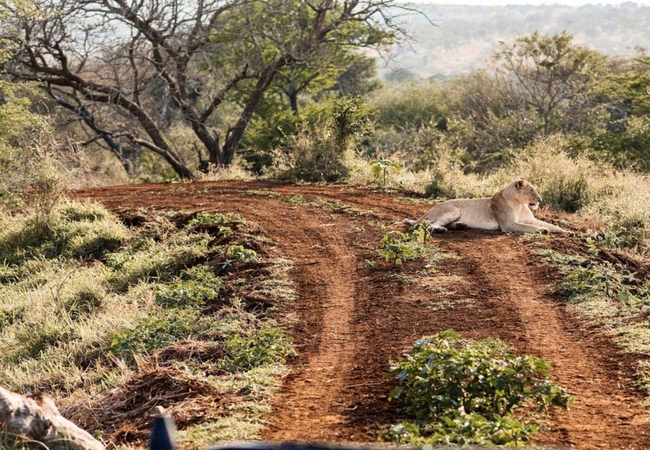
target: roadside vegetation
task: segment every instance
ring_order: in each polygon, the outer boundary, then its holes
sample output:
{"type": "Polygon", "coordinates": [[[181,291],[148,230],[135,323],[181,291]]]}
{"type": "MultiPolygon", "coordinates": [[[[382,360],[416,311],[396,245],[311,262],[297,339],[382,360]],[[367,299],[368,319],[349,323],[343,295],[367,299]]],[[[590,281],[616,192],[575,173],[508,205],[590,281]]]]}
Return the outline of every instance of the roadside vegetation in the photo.
{"type": "Polygon", "coordinates": [[[650,355],[650,334],[648,330],[648,314],[650,310],[650,284],[645,267],[639,267],[642,261],[631,253],[619,250],[635,243],[620,240],[620,234],[613,233],[605,234],[593,232],[593,236],[585,239],[586,252],[546,249],[537,251],[539,257],[544,263],[553,267],[561,273],[561,278],[551,286],[551,290],[560,296],[568,305],[570,310],[585,323],[599,330],[619,344],[622,350],[634,356],[638,387],[645,392],[647,405],[650,395],[650,366],[648,362],[650,355]]]}
{"type": "Polygon", "coordinates": [[[188,439],[196,447],[218,438],[251,438],[257,433],[278,377],[286,371],[284,364],[294,351],[285,330],[286,321],[278,307],[293,299],[293,289],[287,277],[288,262],[273,257],[272,248],[255,226],[234,215],[214,213],[142,213],[129,219],[138,226],[129,226],[99,204],[62,202],[52,208],[47,224],[40,223],[35,215],[3,215],[0,236],[0,328],[0,385],[17,392],[44,391],[52,395],[64,414],[89,431],[102,430],[105,439],[118,443],[148,438],[149,412],[156,404],[171,409],[184,429],[180,440],[188,439]]]}
{"type": "Polygon", "coordinates": [[[378,253],[387,261],[399,266],[409,260],[422,260],[427,268],[432,269],[435,263],[443,260],[447,257],[441,249],[427,243],[427,238],[431,236],[427,229],[428,223],[424,222],[409,232],[405,232],[394,230],[387,233],[382,237],[378,253]]]}

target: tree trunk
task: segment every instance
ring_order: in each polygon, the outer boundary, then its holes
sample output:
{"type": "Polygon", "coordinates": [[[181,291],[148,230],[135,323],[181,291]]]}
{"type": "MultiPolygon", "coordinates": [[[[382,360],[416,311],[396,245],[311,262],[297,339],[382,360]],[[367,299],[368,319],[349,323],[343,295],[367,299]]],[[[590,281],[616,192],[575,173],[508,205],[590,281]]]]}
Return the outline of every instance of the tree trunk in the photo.
{"type": "Polygon", "coordinates": [[[222,159],[223,165],[227,166],[231,164],[236,150],[243,137],[245,131],[259,101],[272,82],[274,77],[277,72],[287,62],[281,59],[268,66],[258,79],[257,84],[254,90],[251,94],[236,124],[230,131],[226,138],[222,152],[222,159]]]}
{"type": "Polygon", "coordinates": [[[162,155],[165,159],[172,167],[182,180],[192,181],[197,179],[194,174],[186,165],[179,161],[175,158],[172,158],[170,154],[162,155]]]}
{"type": "Polygon", "coordinates": [[[294,90],[288,94],[290,105],[291,110],[296,116],[298,113],[298,90],[294,90]]]}

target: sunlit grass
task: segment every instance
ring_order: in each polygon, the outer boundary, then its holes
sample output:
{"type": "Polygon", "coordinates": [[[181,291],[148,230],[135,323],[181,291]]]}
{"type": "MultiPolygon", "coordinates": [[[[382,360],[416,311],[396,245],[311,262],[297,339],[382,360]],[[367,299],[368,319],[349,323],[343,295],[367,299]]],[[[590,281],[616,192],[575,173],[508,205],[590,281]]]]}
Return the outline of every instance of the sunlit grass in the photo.
{"type": "MultiPolygon", "coordinates": [[[[59,407],[80,424],[94,427],[86,413],[117,389],[124,387],[144,370],[165,370],[174,365],[190,380],[207,380],[225,395],[235,395],[245,400],[239,407],[229,410],[220,421],[240,438],[254,438],[260,428],[278,377],[285,373],[284,358],[292,352],[290,340],[285,336],[280,314],[267,319],[236,296],[221,299],[219,291],[223,281],[214,271],[220,264],[209,259],[224,257],[226,247],[210,247],[212,237],[192,224],[177,226],[165,218],[148,217],[145,226],[132,229],[126,227],[112,214],[98,204],[66,203],[55,207],[48,228],[37,228],[29,215],[1,216],[0,254],[4,262],[0,268],[0,385],[17,392],[43,391],[53,396],[59,407]],[[215,359],[183,359],[183,343],[199,341],[215,349],[215,359]],[[157,365],[157,355],[165,346],[179,346],[180,360],[165,362],[164,366],[157,365]],[[200,309],[218,300],[217,314],[203,314],[200,309]],[[221,360],[217,349],[223,349],[221,360]]],[[[258,279],[242,278],[241,290],[265,296],[278,305],[296,298],[294,287],[288,278],[291,261],[279,259],[263,261],[266,275],[258,279]]],[[[227,236],[235,241],[239,232],[247,239],[255,239],[243,219],[224,216],[227,226],[234,227],[227,236]]],[[[219,220],[221,215],[203,221],[219,220]]]]}

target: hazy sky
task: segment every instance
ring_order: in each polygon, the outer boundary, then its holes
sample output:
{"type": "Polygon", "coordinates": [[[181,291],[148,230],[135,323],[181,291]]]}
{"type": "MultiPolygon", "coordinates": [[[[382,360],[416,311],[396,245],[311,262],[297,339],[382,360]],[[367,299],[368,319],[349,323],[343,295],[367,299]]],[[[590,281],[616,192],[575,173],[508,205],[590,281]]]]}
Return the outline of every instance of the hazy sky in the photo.
{"type": "MultiPolygon", "coordinates": [[[[579,6],[587,4],[609,4],[614,5],[622,3],[630,0],[409,0],[410,3],[431,4],[437,5],[450,4],[479,5],[494,5],[523,4],[534,5],[557,4],[561,4],[573,6],[579,6]]],[[[633,0],[632,2],[641,5],[650,5],[650,0],[633,0]]]]}

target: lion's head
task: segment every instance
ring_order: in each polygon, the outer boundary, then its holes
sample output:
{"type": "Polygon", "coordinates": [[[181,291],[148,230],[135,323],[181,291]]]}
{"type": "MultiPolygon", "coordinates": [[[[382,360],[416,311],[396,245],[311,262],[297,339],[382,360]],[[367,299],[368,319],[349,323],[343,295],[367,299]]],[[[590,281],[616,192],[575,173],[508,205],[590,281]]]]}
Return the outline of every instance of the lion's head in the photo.
{"type": "Polygon", "coordinates": [[[537,210],[542,200],[540,195],[532,184],[528,183],[525,179],[519,178],[511,185],[514,189],[513,195],[517,200],[523,204],[527,204],[531,210],[537,210]]]}

